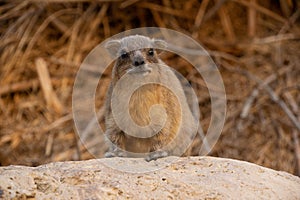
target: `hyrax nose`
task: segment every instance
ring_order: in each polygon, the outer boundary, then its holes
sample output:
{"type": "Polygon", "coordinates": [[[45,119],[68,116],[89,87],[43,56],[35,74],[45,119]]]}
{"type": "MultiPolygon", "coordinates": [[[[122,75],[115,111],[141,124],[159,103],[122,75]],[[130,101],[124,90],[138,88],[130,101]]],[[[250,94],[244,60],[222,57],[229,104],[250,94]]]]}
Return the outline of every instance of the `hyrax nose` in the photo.
{"type": "Polygon", "coordinates": [[[133,64],[135,67],[145,64],[144,58],[141,56],[137,56],[133,58],[133,64]]]}

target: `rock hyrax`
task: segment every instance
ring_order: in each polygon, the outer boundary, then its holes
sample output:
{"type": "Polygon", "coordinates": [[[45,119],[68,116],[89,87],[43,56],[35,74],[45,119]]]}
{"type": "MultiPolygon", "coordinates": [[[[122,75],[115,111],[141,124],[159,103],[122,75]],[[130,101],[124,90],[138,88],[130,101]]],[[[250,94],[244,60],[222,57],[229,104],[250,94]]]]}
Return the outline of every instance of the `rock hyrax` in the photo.
{"type": "Polygon", "coordinates": [[[159,57],[156,49],[160,48],[167,44],[163,41],[154,39],[139,35],[128,36],[118,40],[112,40],[106,43],[106,47],[111,54],[117,57],[112,72],[112,80],[107,93],[106,102],[105,124],[106,128],[105,135],[110,148],[105,157],[123,156],[124,157],[145,157],[147,161],[153,160],[170,155],[181,156],[190,144],[197,131],[198,124],[190,109],[186,96],[181,83],[177,75],[175,75],[174,70],[167,66],[159,57]],[[131,87],[137,87],[133,92],[131,87]],[[141,84],[142,82],[147,84],[141,84]]]}

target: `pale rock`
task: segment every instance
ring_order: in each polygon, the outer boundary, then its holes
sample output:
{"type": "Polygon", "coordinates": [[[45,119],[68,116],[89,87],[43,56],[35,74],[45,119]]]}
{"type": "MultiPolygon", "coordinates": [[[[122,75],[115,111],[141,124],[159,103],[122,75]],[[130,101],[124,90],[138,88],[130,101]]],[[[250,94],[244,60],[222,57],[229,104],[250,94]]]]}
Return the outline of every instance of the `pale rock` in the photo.
{"type": "Polygon", "coordinates": [[[75,161],[52,163],[36,167],[14,166],[0,167],[0,199],[231,199],[300,199],[300,178],[285,172],[277,171],[246,162],[229,159],[209,157],[169,157],[153,161],[147,162],[140,158],[109,158],[84,161],[75,161]]]}

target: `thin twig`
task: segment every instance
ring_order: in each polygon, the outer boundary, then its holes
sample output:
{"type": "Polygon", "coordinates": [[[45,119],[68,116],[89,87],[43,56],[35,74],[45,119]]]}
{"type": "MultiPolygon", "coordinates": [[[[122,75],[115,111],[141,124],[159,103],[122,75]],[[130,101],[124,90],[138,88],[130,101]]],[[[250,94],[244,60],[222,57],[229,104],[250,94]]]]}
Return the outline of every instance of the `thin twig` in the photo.
{"type": "Polygon", "coordinates": [[[278,77],[279,76],[290,71],[291,71],[292,67],[290,66],[291,67],[282,68],[279,70],[277,74],[273,74],[266,78],[261,85],[260,85],[252,91],[250,95],[246,100],[243,107],[240,117],[242,118],[246,118],[247,117],[251,107],[254,101],[258,95],[260,90],[263,88],[263,85],[267,85],[276,80],[278,77]]]}
{"type": "Polygon", "coordinates": [[[291,26],[293,24],[294,24],[299,17],[300,15],[300,9],[298,9],[288,20],[282,27],[279,32],[278,34],[282,34],[286,32],[291,26]]]}
{"type": "Polygon", "coordinates": [[[127,1],[122,2],[119,7],[121,9],[123,9],[136,3],[141,0],[125,0],[127,1]]]}
{"type": "Polygon", "coordinates": [[[287,33],[289,34],[283,34],[271,36],[263,38],[259,38],[259,39],[257,38],[253,40],[253,43],[256,44],[266,44],[270,43],[279,42],[285,40],[287,40],[300,39],[300,35],[296,35],[292,33],[287,33]]]}
{"type": "Polygon", "coordinates": [[[45,156],[49,156],[51,154],[54,140],[54,133],[50,133],[49,135],[48,133],[47,140],[45,150],[45,156]]]}
{"type": "Polygon", "coordinates": [[[279,97],[272,89],[269,85],[263,85],[263,82],[257,77],[253,75],[250,75],[250,77],[251,77],[258,82],[269,95],[274,102],[278,104],[290,119],[297,129],[300,131],[300,122],[298,120],[289,108],[284,101],[282,101],[279,97]]]}
{"type": "Polygon", "coordinates": [[[209,2],[209,0],[206,0],[202,1],[199,9],[195,18],[194,26],[194,30],[192,34],[193,37],[195,38],[199,37],[198,36],[199,29],[203,19],[207,6],[209,2]]]}
{"type": "Polygon", "coordinates": [[[154,20],[159,27],[165,28],[166,26],[166,25],[162,19],[157,11],[151,10],[151,12],[153,16],[154,20]]]}
{"type": "MultiPolygon", "coordinates": [[[[40,81],[37,79],[33,79],[31,80],[23,81],[15,83],[2,86],[1,85],[0,92],[0,96],[3,96],[8,94],[12,94],[17,92],[21,92],[29,90],[40,87],[40,81]]],[[[61,80],[57,78],[51,78],[51,81],[52,85],[57,86],[61,84],[61,80]]]]}
{"type": "Polygon", "coordinates": [[[234,42],[236,39],[235,33],[234,32],[233,25],[232,25],[229,13],[227,12],[227,8],[223,7],[221,7],[218,12],[222,26],[224,30],[224,31],[228,38],[230,42],[234,42]]]}
{"type": "Polygon", "coordinates": [[[279,97],[268,84],[264,84],[264,82],[259,78],[253,74],[249,72],[238,67],[232,68],[231,65],[227,64],[224,61],[223,66],[227,65],[226,66],[226,69],[240,73],[245,75],[251,79],[252,80],[259,84],[259,88],[260,86],[262,90],[263,88],[269,95],[272,101],[279,105],[286,114],[291,121],[300,132],[300,123],[293,113],[288,107],[285,103],[285,102],[280,99],[279,97]]]}
{"type": "Polygon", "coordinates": [[[153,10],[176,16],[183,18],[189,19],[193,19],[195,18],[192,13],[188,15],[180,10],[177,10],[169,7],[165,7],[157,4],[151,3],[145,1],[137,4],[138,7],[145,8],[152,10],[153,10]]]}
{"type": "MultiPolygon", "coordinates": [[[[91,2],[119,2],[124,0],[47,0],[47,3],[73,3],[80,2],[78,3],[91,2]]],[[[45,0],[28,0],[28,2],[37,3],[41,2],[45,2],[45,0]]]]}
{"type": "Polygon", "coordinates": [[[103,106],[98,110],[97,115],[97,119],[96,117],[90,120],[86,127],[82,132],[80,136],[81,141],[85,142],[89,135],[92,130],[94,130],[95,126],[98,122],[98,120],[102,120],[104,117],[105,106],[103,106]]]}
{"type": "Polygon", "coordinates": [[[297,114],[297,112],[299,115],[300,117],[300,113],[298,113],[299,112],[299,106],[295,100],[294,99],[290,92],[284,92],[283,95],[287,100],[291,107],[293,112],[297,114]]]}
{"type": "Polygon", "coordinates": [[[257,10],[257,11],[262,13],[274,19],[283,23],[287,22],[286,21],[286,19],[275,13],[268,9],[261,6],[257,4],[253,4],[247,1],[243,0],[231,0],[239,4],[241,4],[248,7],[252,7],[257,10]]]}
{"type": "Polygon", "coordinates": [[[54,129],[55,129],[65,123],[73,119],[73,118],[72,114],[68,114],[66,115],[62,117],[61,117],[53,122],[49,125],[43,128],[42,131],[43,132],[48,132],[54,129]]]}
{"type": "Polygon", "coordinates": [[[62,105],[54,91],[53,88],[50,77],[48,69],[46,62],[42,58],[38,58],[35,62],[38,75],[42,90],[43,90],[45,100],[46,100],[48,106],[53,107],[55,111],[59,114],[61,114],[63,111],[64,110],[62,105]]]}
{"type": "Polygon", "coordinates": [[[205,16],[204,17],[203,21],[209,20],[209,19],[215,15],[222,6],[227,0],[218,0],[216,4],[209,10],[207,12],[205,16]]]}
{"type": "MultiPolygon", "coordinates": [[[[255,36],[256,28],[256,9],[255,11],[254,7],[249,7],[248,10],[248,34],[250,37],[254,37],[255,36]]],[[[251,5],[252,4],[256,4],[256,0],[250,0],[251,5]]]]}
{"type": "MultiPolygon", "coordinates": [[[[300,176],[300,150],[299,135],[300,131],[298,131],[295,129],[293,129],[292,132],[292,136],[294,144],[294,150],[296,162],[296,165],[297,175],[300,176]]],[[[287,101],[292,109],[292,110],[298,118],[299,122],[300,120],[300,116],[299,107],[297,103],[290,92],[288,91],[286,91],[283,95],[287,100],[287,101]]],[[[287,85],[290,86],[291,86],[292,82],[290,81],[288,81],[287,85]]],[[[290,75],[289,73],[288,75],[290,75]]],[[[290,80],[289,78],[288,80],[290,80]]]]}
{"type": "Polygon", "coordinates": [[[298,138],[299,132],[297,130],[293,130],[292,134],[293,136],[294,145],[295,151],[294,149],[295,153],[296,160],[297,170],[297,175],[300,176],[300,143],[298,138]]]}

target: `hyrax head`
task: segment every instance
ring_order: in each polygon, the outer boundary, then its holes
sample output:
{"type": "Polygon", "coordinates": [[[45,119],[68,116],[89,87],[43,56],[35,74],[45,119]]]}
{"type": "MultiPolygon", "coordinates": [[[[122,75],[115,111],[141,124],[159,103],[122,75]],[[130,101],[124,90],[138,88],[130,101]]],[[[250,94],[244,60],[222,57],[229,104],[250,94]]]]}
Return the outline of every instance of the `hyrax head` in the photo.
{"type": "Polygon", "coordinates": [[[115,65],[114,72],[118,74],[118,78],[119,77],[126,73],[134,73],[146,75],[152,72],[151,64],[159,62],[159,58],[155,49],[162,48],[166,46],[164,40],[151,39],[147,37],[139,35],[135,35],[133,36],[128,36],[118,40],[112,40],[107,42],[105,46],[112,56],[117,57],[116,63],[115,65]]]}

